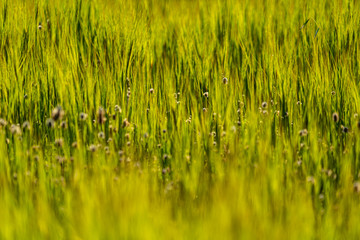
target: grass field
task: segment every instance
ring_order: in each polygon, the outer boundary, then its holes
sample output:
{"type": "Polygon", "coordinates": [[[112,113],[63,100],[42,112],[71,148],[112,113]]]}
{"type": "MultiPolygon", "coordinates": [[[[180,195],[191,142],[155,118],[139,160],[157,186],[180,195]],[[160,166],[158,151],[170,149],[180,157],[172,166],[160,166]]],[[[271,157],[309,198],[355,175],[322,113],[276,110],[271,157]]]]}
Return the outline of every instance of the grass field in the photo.
{"type": "Polygon", "coordinates": [[[360,2],[351,0],[276,1],[272,0],[212,1],[160,0],[131,1],[119,0],[13,0],[1,0],[0,8],[0,239],[293,239],[360,239],[360,94],[360,2]]]}

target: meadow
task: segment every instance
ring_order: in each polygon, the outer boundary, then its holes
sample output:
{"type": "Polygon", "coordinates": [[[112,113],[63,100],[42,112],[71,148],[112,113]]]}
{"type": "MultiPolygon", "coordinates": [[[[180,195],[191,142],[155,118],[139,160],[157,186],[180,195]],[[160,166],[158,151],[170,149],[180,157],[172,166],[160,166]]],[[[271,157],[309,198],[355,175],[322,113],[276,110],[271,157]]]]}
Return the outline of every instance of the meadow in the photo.
{"type": "Polygon", "coordinates": [[[360,106],[360,2],[353,0],[315,0],[311,1],[241,0],[210,1],[200,0],[148,0],[142,1],[110,0],[2,0],[0,4],[0,239],[248,239],[360,239],[360,120],[358,115],[360,106]]]}

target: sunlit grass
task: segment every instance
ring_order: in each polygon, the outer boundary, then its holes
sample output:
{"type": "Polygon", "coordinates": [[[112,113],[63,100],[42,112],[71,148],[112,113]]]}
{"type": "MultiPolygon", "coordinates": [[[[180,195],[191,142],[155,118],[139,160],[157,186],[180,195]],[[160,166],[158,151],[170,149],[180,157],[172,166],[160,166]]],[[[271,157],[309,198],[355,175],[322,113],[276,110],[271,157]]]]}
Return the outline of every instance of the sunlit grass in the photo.
{"type": "Polygon", "coordinates": [[[360,186],[359,97],[360,63],[359,42],[360,24],[359,3],[355,1],[318,1],[303,2],[265,0],[245,1],[145,1],[101,0],[53,1],[3,0],[0,6],[0,239],[319,239],[358,239],[360,234],[360,186]]]}

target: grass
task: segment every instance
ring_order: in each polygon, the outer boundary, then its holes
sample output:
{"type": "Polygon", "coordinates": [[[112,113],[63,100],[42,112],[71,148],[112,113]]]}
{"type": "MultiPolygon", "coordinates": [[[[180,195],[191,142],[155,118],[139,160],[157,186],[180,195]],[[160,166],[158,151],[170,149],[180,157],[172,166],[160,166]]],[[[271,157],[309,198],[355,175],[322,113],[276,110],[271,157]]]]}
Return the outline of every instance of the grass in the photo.
{"type": "Polygon", "coordinates": [[[0,176],[0,239],[358,239],[360,234],[360,182],[359,100],[360,60],[360,7],[358,1],[276,1],[272,0],[180,1],[67,0],[61,1],[3,0],[0,5],[0,176]],[[338,112],[338,121],[333,121],[334,112],[338,112]]]}

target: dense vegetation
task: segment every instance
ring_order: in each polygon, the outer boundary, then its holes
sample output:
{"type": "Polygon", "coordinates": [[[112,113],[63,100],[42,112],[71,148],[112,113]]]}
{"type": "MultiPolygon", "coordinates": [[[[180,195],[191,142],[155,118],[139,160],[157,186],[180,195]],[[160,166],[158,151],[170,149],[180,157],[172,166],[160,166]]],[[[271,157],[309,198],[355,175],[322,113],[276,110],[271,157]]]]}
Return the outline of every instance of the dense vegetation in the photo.
{"type": "Polygon", "coordinates": [[[0,6],[0,239],[251,239],[357,239],[360,235],[360,132],[358,123],[360,79],[360,6],[358,1],[348,0],[281,1],[269,0],[186,1],[60,0],[2,0],[0,6]]]}

